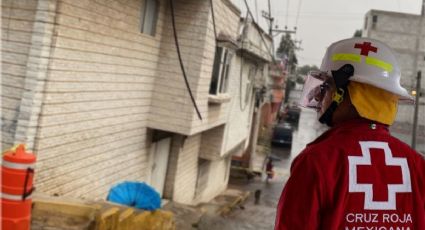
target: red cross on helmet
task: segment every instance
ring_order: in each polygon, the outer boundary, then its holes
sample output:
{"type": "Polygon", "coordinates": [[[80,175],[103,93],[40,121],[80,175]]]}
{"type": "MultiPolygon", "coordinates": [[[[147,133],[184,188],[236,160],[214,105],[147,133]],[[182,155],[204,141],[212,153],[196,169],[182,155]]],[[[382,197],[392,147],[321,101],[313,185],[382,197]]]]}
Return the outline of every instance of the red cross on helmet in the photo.
{"type": "Polygon", "coordinates": [[[322,61],[320,70],[328,73],[332,70],[336,70],[345,64],[350,64],[354,66],[354,74],[349,80],[368,84],[383,89],[399,96],[401,100],[413,100],[405,88],[403,88],[400,84],[401,71],[394,53],[387,45],[377,40],[368,38],[350,38],[333,43],[328,49],[322,61]]]}

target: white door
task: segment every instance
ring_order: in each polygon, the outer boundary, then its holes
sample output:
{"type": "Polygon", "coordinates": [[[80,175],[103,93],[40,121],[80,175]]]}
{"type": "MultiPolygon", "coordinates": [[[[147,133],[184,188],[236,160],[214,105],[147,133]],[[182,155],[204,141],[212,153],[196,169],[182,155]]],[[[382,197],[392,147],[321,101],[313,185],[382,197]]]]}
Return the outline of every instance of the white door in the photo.
{"type": "Polygon", "coordinates": [[[160,194],[162,198],[165,181],[168,163],[168,161],[170,149],[171,138],[167,138],[159,141],[155,143],[153,143],[153,150],[152,152],[153,154],[151,166],[151,186],[153,186],[160,194]]]}

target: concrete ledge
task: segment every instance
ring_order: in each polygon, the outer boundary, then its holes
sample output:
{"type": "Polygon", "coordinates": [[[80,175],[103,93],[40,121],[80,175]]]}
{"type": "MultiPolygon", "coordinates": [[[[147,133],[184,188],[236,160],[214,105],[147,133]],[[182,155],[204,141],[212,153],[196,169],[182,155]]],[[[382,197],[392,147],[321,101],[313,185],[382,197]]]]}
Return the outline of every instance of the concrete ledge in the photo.
{"type": "Polygon", "coordinates": [[[31,229],[36,230],[40,229],[65,230],[89,230],[94,229],[95,223],[96,213],[99,211],[97,207],[91,206],[81,203],[77,203],[69,201],[65,201],[49,199],[46,200],[34,199],[32,212],[31,229]]]}
{"type": "Polygon", "coordinates": [[[174,215],[172,212],[162,210],[150,211],[141,210],[104,201],[90,201],[78,200],[73,198],[59,197],[52,197],[44,196],[36,196],[33,200],[32,219],[31,230],[42,230],[46,229],[53,230],[133,230],[137,229],[152,230],[176,230],[174,215]]]}
{"type": "Polygon", "coordinates": [[[202,212],[206,214],[213,215],[222,215],[222,216],[226,215],[234,208],[238,205],[242,203],[247,199],[251,192],[247,191],[243,191],[232,189],[227,189],[219,195],[212,200],[211,202],[205,203],[200,204],[199,207],[202,212]]]}
{"type": "Polygon", "coordinates": [[[230,102],[231,98],[229,94],[225,93],[225,94],[214,95],[210,94],[208,97],[208,103],[213,104],[221,104],[225,103],[230,102]]]}

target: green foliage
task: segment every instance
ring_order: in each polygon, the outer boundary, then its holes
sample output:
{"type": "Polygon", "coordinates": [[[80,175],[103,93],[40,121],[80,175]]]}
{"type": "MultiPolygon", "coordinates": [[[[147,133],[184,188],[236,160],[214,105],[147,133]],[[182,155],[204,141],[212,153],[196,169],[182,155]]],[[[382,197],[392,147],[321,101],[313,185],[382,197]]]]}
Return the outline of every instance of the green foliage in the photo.
{"type": "Polygon", "coordinates": [[[362,37],[362,30],[358,29],[360,30],[356,30],[353,36],[354,37],[362,37]]]}
{"type": "Polygon", "coordinates": [[[295,52],[297,48],[295,43],[292,39],[290,34],[288,33],[287,33],[281,37],[281,40],[277,49],[277,55],[281,57],[285,56],[288,58],[288,62],[291,73],[295,70],[295,66],[298,64],[298,60],[295,52]]]}

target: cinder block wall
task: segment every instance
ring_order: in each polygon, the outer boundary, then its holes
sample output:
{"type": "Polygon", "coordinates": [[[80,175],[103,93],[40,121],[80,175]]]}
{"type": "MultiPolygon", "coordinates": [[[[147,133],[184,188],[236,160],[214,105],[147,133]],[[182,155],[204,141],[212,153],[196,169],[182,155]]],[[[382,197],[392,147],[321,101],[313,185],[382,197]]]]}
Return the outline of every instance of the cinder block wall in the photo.
{"type": "Polygon", "coordinates": [[[57,1],[56,24],[53,35],[53,43],[43,101],[36,140],[36,151],[38,155],[36,182],[39,191],[51,194],[68,195],[90,198],[104,198],[111,186],[124,180],[144,180],[147,172],[147,157],[149,146],[147,135],[147,123],[157,65],[164,14],[163,2],[161,0],[157,32],[155,37],[140,33],[140,14],[143,2],[138,0],[120,1],[63,0],[57,1]]]}
{"type": "MultiPolygon", "coordinates": [[[[203,117],[203,122],[198,119],[183,81],[172,36],[170,18],[166,19],[169,29],[164,31],[164,35],[161,42],[160,63],[158,67],[158,76],[156,80],[149,126],[153,128],[168,130],[188,135],[186,139],[174,138],[170,158],[164,195],[178,202],[189,204],[195,204],[200,201],[208,201],[227,187],[227,181],[224,175],[228,169],[228,159],[216,159],[217,161],[211,163],[209,174],[222,175],[223,180],[209,180],[207,190],[195,199],[196,184],[198,176],[198,156],[203,155],[210,155],[211,151],[207,151],[212,143],[215,154],[214,158],[218,157],[222,148],[222,140],[224,127],[216,128],[227,121],[229,114],[229,103],[212,106],[208,104],[209,87],[211,78],[212,66],[216,44],[213,30],[211,10],[209,1],[181,0],[175,6],[177,27],[184,65],[188,74],[190,84],[203,117]],[[214,130],[221,130],[206,143],[204,135],[215,134],[214,130]],[[195,19],[196,23],[186,24],[188,20],[195,19]],[[192,40],[188,41],[189,36],[192,40]]],[[[225,0],[212,1],[215,8],[218,32],[224,32],[236,41],[239,18],[238,11],[225,0]]],[[[239,78],[239,75],[230,74],[229,79],[239,78]]],[[[231,86],[228,92],[233,92],[236,86],[231,86]]]]}
{"type": "MultiPolygon", "coordinates": [[[[203,55],[202,69],[199,82],[200,87],[198,89],[197,93],[200,103],[200,109],[205,119],[202,123],[199,119],[194,119],[191,124],[191,133],[196,133],[223,124],[227,121],[227,115],[230,107],[229,103],[225,103],[218,105],[214,105],[208,104],[208,98],[211,79],[213,61],[215,53],[216,45],[211,10],[210,10],[209,22],[207,26],[208,31],[207,32],[203,55]]],[[[218,36],[221,33],[231,37],[235,42],[238,36],[239,20],[241,15],[239,9],[234,6],[229,0],[214,0],[213,4],[215,16],[216,30],[218,36]]],[[[231,74],[229,74],[229,78],[238,77],[231,74]]],[[[230,66],[231,70],[236,66],[230,66]]]]}
{"type": "MultiPolygon", "coordinates": [[[[124,180],[145,180],[147,173],[147,158],[150,142],[147,133],[148,121],[167,110],[166,119],[173,108],[188,108],[189,115],[179,113],[178,118],[167,123],[161,120],[168,127],[176,125],[176,132],[181,131],[182,118],[198,122],[192,106],[188,100],[186,88],[166,77],[178,72],[178,63],[165,67],[158,56],[175,58],[175,50],[165,54],[160,49],[171,45],[173,41],[164,42],[163,36],[169,35],[170,24],[165,22],[167,2],[161,0],[157,32],[154,37],[140,33],[140,13],[143,1],[135,0],[123,1],[63,0],[3,1],[4,5],[17,12],[25,8],[20,18],[15,19],[27,29],[12,28],[11,17],[2,23],[3,28],[8,28],[2,39],[8,42],[2,52],[10,59],[21,63],[8,63],[2,73],[15,74],[22,82],[4,82],[1,89],[9,90],[12,96],[2,98],[2,112],[7,110],[4,123],[16,128],[2,128],[5,144],[10,146],[19,137],[19,141],[30,142],[38,157],[36,172],[36,186],[39,191],[51,194],[76,196],[90,199],[104,197],[112,185],[124,180]],[[11,51],[22,53],[23,58],[14,58],[11,51]],[[168,75],[158,74],[158,69],[168,69],[168,75]],[[172,92],[182,93],[186,97],[177,97],[172,92]],[[151,96],[165,100],[155,102],[151,96]],[[167,87],[161,86],[163,82],[172,83],[167,87]],[[156,109],[149,115],[154,104],[156,109]],[[156,87],[161,90],[153,92],[156,87]]],[[[207,99],[215,46],[208,1],[201,2],[202,7],[200,14],[207,17],[209,27],[202,27],[209,38],[206,46],[196,46],[204,38],[192,37],[193,33],[184,34],[186,29],[197,23],[205,23],[200,20],[189,20],[199,8],[191,8],[189,3],[194,1],[185,0],[180,3],[180,17],[187,17],[180,26],[183,46],[195,46],[186,54],[192,57],[184,62],[193,61],[196,71],[188,70],[196,82],[200,75],[202,80],[198,82],[203,90],[194,90],[195,95],[203,95],[203,115],[214,121],[206,124],[197,123],[197,128],[187,131],[193,133],[210,128],[225,122],[226,105],[209,110],[207,99]]],[[[197,165],[201,139],[201,134],[187,137],[176,161],[173,200],[184,203],[193,203],[197,174],[197,165]]],[[[218,18],[231,16],[221,21],[222,26],[230,25],[235,36],[240,15],[225,7],[227,0],[215,1],[218,18]]],[[[179,79],[181,75],[175,74],[179,79]]]]}
{"type": "Polygon", "coordinates": [[[1,50],[2,54],[1,93],[1,115],[2,133],[1,137],[2,151],[6,150],[12,146],[14,142],[15,135],[21,103],[21,99],[25,90],[25,81],[27,73],[27,67],[30,54],[31,41],[37,5],[37,0],[18,1],[14,0],[4,0],[1,2],[2,30],[2,41],[1,50]]]}
{"type": "Polygon", "coordinates": [[[223,125],[216,127],[201,133],[201,147],[199,156],[202,158],[210,160],[218,160],[220,157],[221,149],[223,145],[224,141],[224,133],[225,127],[226,126],[223,125]]]}
{"type": "MultiPolygon", "coordinates": [[[[177,53],[172,25],[171,8],[168,2],[163,5],[166,9],[165,27],[161,42],[160,57],[158,67],[158,74],[155,81],[155,86],[149,123],[149,127],[185,134],[190,134],[190,126],[193,119],[198,119],[185,84],[177,53]]],[[[197,95],[201,66],[203,59],[203,52],[205,41],[210,7],[209,6],[209,1],[187,0],[174,1],[175,21],[181,56],[190,87],[194,95],[197,104],[202,107],[207,101],[200,101],[197,95]]],[[[202,115],[206,118],[206,113],[202,115]]]]}
{"type": "Polygon", "coordinates": [[[176,179],[176,175],[177,167],[178,160],[181,149],[184,145],[184,140],[185,140],[184,136],[176,134],[174,135],[173,135],[171,144],[169,157],[168,161],[168,165],[165,184],[164,183],[164,188],[163,197],[167,199],[173,199],[174,187],[176,179]]]}
{"type": "MultiPolygon", "coordinates": [[[[155,85],[151,114],[149,120],[149,127],[188,135],[192,135],[225,123],[228,107],[228,102],[218,106],[209,106],[208,99],[214,54],[216,45],[212,20],[210,1],[186,0],[178,0],[174,5],[176,26],[182,59],[191,89],[203,119],[202,122],[198,117],[188,93],[178,59],[171,22],[171,13],[169,3],[164,4],[168,11],[165,21],[166,27],[161,41],[160,62],[158,66],[158,74],[155,85]]],[[[240,12],[227,0],[215,0],[214,3],[217,30],[217,34],[224,33],[229,35],[236,41],[240,12]]]]}

